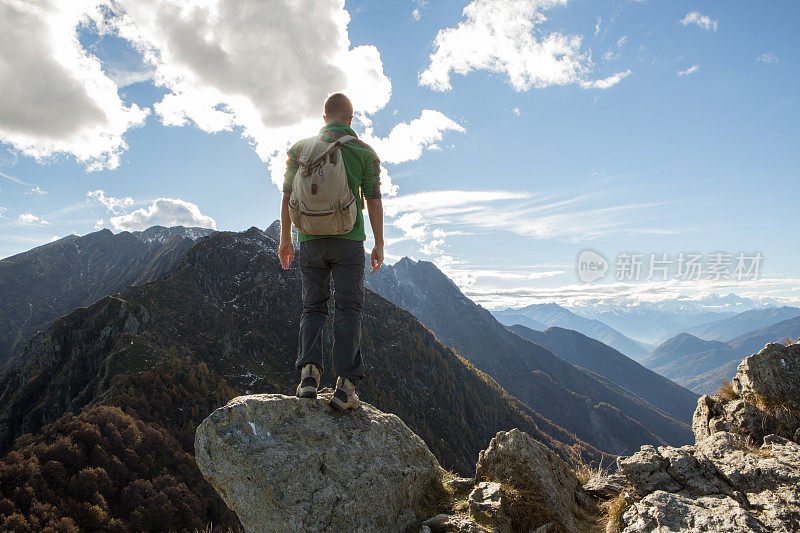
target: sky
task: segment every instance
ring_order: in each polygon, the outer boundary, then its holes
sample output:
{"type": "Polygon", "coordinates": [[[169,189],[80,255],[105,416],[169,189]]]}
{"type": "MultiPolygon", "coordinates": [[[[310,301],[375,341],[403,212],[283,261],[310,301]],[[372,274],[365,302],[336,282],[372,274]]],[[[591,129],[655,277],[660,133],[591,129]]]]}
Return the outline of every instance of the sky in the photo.
{"type": "Polygon", "coordinates": [[[318,131],[325,97],[344,90],[356,106],[355,131],[376,149],[382,161],[387,262],[406,256],[434,262],[475,301],[491,309],[554,301],[565,305],[621,304],[728,293],[780,303],[800,304],[800,252],[798,248],[800,161],[800,42],[796,29],[800,4],[791,0],[755,3],[729,0],[473,0],[205,0],[185,3],[174,0],[0,0],[0,257],[10,256],[73,233],[81,235],[107,227],[115,232],[178,224],[236,231],[267,226],[279,216],[280,190],[287,146],[318,131]]]}

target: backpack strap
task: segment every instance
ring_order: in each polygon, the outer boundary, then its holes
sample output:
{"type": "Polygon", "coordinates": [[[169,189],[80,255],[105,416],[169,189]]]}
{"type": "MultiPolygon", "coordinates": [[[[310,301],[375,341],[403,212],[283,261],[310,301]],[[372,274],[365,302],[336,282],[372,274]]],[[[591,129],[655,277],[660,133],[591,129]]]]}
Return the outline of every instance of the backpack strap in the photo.
{"type": "Polygon", "coordinates": [[[346,135],[336,140],[323,152],[311,161],[306,163],[304,166],[306,169],[307,175],[310,174],[311,170],[321,163],[344,144],[357,140],[356,136],[346,135]]]}

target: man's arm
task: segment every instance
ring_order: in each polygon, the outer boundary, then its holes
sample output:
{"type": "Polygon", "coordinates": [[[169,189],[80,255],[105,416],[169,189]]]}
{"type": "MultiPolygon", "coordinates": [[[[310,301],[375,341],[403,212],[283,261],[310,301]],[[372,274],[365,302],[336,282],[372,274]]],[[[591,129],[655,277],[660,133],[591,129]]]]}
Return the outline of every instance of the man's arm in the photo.
{"type": "Polygon", "coordinates": [[[281,265],[284,270],[288,269],[294,258],[294,248],[291,236],[291,221],[289,211],[289,204],[290,194],[284,193],[282,197],[280,216],[280,241],[278,253],[281,265]]]}
{"type": "Polygon", "coordinates": [[[371,273],[375,273],[379,269],[383,262],[384,258],[383,214],[382,201],[379,197],[376,199],[366,199],[366,203],[370,222],[375,242],[371,255],[371,273]]]}

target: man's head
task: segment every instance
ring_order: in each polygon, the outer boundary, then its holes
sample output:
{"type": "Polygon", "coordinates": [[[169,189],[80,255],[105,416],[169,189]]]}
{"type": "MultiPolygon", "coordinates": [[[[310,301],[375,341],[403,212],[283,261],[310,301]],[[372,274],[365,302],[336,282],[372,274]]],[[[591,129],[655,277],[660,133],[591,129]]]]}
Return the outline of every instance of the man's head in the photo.
{"type": "Polygon", "coordinates": [[[329,96],[325,102],[324,107],[324,113],[323,118],[326,123],[337,122],[350,126],[353,115],[353,107],[351,102],[348,97],[341,93],[336,93],[329,96]]]}

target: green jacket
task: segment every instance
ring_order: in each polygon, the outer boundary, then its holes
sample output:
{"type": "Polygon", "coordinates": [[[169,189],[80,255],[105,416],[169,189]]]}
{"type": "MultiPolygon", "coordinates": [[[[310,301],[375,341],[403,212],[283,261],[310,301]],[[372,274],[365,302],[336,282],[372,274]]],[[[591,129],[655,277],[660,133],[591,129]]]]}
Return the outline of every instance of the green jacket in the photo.
{"type": "MultiPolygon", "coordinates": [[[[353,229],[349,233],[332,236],[340,238],[364,241],[366,237],[363,213],[363,206],[362,194],[367,199],[381,199],[380,186],[380,161],[375,151],[367,144],[360,140],[356,140],[342,145],[341,150],[349,185],[356,199],[359,208],[353,229]]],[[[297,160],[303,140],[292,146],[288,152],[287,168],[284,177],[284,181],[282,189],[284,194],[291,194],[294,177],[299,167],[297,160]]],[[[319,137],[326,142],[332,142],[345,135],[358,136],[349,126],[336,122],[332,122],[325,125],[320,131],[319,137]]],[[[326,235],[311,235],[298,232],[298,240],[301,242],[315,238],[330,237],[326,235]]]]}

